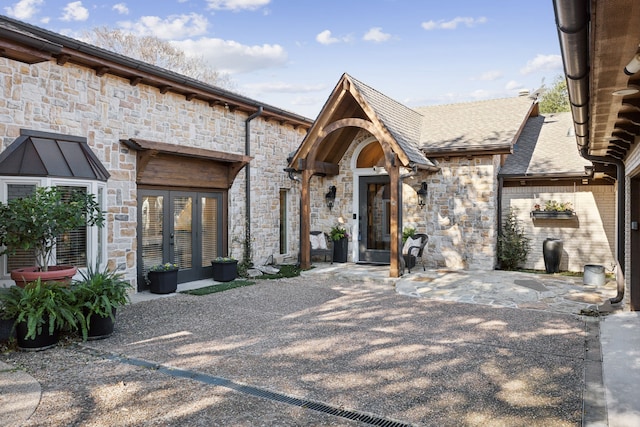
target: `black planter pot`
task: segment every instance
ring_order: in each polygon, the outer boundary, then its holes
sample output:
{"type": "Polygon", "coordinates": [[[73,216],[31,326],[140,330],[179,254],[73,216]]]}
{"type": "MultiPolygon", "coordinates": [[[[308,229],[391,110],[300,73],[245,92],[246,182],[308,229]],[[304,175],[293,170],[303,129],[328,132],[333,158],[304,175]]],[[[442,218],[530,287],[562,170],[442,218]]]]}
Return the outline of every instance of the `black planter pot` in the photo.
{"type": "Polygon", "coordinates": [[[177,288],[177,281],[178,269],[163,271],[149,271],[148,276],[150,283],[150,292],[158,294],[166,294],[176,292],[177,288]]]}
{"type": "Polygon", "coordinates": [[[211,262],[213,269],[213,280],[217,282],[227,282],[235,280],[237,277],[237,259],[232,261],[213,261],[211,262]]]}
{"type": "Polygon", "coordinates": [[[49,335],[49,327],[47,324],[43,325],[41,334],[36,334],[35,338],[26,338],[28,328],[26,322],[21,322],[16,325],[16,336],[18,348],[25,351],[38,351],[50,348],[56,345],[59,339],[59,334],[56,329],[52,335],[49,335]]]}
{"type": "Polygon", "coordinates": [[[94,340],[103,339],[108,337],[113,334],[115,321],[116,311],[115,306],[112,310],[113,317],[108,316],[106,317],[102,317],[97,314],[92,314],[87,317],[88,325],[88,340],[94,340]]]}
{"type": "Polygon", "coordinates": [[[347,263],[348,242],[348,238],[343,238],[333,242],[333,261],[340,263],[347,263]]]}
{"type": "Polygon", "coordinates": [[[554,238],[546,238],[543,243],[543,255],[545,266],[546,273],[558,273],[561,260],[562,256],[563,246],[562,240],[554,238]]]}
{"type": "Polygon", "coordinates": [[[14,319],[4,319],[0,318],[0,342],[7,341],[15,336],[15,331],[13,327],[14,319]]]}

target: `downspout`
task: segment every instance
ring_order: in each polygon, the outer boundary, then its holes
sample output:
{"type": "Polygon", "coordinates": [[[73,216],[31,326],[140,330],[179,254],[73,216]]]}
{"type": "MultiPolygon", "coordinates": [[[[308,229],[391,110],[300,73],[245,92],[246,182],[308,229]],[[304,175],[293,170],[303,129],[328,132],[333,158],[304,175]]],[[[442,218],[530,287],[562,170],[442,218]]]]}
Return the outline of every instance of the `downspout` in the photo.
{"type": "Polygon", "coordinates": [[[616,164],[616,180],[618,185],[617,192],[617,199],[616,203],[617,207],[617,262],[616,273],[617,293],[616,297],[609,299],[612,304],[620,303],[624,299],[625,287],[624,273],[625,269],[625,231],[624,227],[625,221],[625,193],[626,189],[625,176],[625,165],[621,160],[610,157],[593,156],[588,154],[588,150],[584,147],[581,151],[582,157],[593,162],[599,163],[616,164]]]}
{"type": "MultiPolygon", "coordinates": [[[[246,176],[245,181],[245,241],[244,253],[243,255],[245,263],[250,263],[252,253],[251,246],[251,182],[250,175],[251,171],[249,162],[245,167],[245,172],[246,176]]],[[[259,116],[263,113],[263,106],[259,106],[257,111],[248,117],[245,122],[245,156],[251,156],[250,122],[259,116]]]]}
{"type": "Polygon", "coordinates": [[[623,299],[625,282],[623,277],[625,253],[625,167],[622,161],[614,158],[589,155],[589,82],[590,78],[589,59],[590,2],[586,0],[554,0],[554,9],[563,62],[576,137],[580,155],[584,158],[593,162],[613,164],[617,165],[617,174],[616,178],[618,186],[617,193],[617,267],[616,271],[617,291],[617,297],[610,299],[610,303],[619,303],[623,299]]]}

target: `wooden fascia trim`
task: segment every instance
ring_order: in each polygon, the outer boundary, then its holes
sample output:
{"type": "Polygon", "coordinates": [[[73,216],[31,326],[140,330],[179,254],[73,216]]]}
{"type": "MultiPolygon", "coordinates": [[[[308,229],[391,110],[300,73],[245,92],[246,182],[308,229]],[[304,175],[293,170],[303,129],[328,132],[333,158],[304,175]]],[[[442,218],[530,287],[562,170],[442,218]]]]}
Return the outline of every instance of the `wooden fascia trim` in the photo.
{"type": "Polygon", "coordinates": [[[484,149],[480,148],[472,149],[460,148],[436,150],[428,150],[423,148],[422,151],[427,158],[445,158],[458,157],[481,156],[491,155],[512,154],[513,150],[511,144],[507,144],[502,146],[484,149]]]}
{"type": "Polygon", "coordinates": [[[339,174],[339,167],[337,164],[326,162],[314,161],[310,168],[308,164],[307,159],[299,159],[296,163],[296,170],[301,171],[308,170],[312,171],[314,175],[335,176],[339,174]]]}
{"type": "Polygon", "coordinates": [[[134,139],[120,140],[128,146],[138,151],[148,151],[186,157],[193,157],[229,163],[242,163],[243,166],[251,161],[252,157],[241,154],[227,153],[214,150],[210,150],[194,147],[190,147],[166,143],[132,138],[134,139]]]}

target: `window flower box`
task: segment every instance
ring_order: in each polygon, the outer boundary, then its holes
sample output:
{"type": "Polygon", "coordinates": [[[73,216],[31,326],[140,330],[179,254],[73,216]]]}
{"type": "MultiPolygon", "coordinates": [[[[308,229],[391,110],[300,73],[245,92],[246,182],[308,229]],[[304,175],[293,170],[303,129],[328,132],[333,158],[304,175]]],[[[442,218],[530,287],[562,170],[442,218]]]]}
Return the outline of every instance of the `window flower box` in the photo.
{"type": "Polygon", "coordinates": [[[575,217],[575,212],[571,211],[531,211],[530,215],[534,219],[571,219],[575,217]]]}

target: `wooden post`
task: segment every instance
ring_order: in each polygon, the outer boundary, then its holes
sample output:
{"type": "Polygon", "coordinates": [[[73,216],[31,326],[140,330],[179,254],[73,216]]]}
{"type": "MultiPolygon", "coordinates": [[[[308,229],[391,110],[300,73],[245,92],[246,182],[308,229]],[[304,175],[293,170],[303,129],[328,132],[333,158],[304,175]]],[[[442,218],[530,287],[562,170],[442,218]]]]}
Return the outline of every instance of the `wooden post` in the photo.
{"type": "Polygon", "coordinates": [[[399,257],[401,252],[399,243],[401,234],[398,234],[400,217],[401,217],[399,210],[401,209],[400,196],[399,161],[394,153],[393,156],[387,168],[390,181],[390,268],[389,277],[400,277],[400,271],[401,267],[399,257]]]}
{"type": "Polygon", "coordinates": [[[302,171],[301,178],[302,182],[301,191],[301,206],[300,227],[301,231],[300,252],[300,268],[304,270],[311,268],[310,245],[310,215],[311,211],[310,204],[310,180],[314,173],[310,170],[306,169],[302,171]]]}

